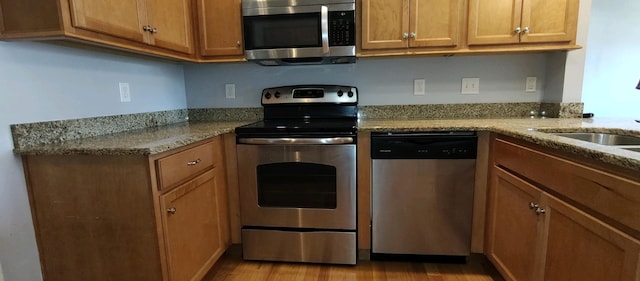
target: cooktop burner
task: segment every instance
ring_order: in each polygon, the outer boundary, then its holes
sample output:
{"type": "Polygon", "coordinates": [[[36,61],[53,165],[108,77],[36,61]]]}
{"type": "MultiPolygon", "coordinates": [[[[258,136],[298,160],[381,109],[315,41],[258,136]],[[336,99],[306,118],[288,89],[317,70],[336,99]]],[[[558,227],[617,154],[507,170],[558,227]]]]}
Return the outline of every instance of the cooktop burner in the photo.
{"type": "Polygon", "coordinates": [[[236,134],[252,134],[263,133],[286,134],[311,133],[324,133],[347,134],[355,134],[357,122],[356,119],[318,119],[310,120],[281,119],[277,120],[264,120],[236,128],[236,134]]]}

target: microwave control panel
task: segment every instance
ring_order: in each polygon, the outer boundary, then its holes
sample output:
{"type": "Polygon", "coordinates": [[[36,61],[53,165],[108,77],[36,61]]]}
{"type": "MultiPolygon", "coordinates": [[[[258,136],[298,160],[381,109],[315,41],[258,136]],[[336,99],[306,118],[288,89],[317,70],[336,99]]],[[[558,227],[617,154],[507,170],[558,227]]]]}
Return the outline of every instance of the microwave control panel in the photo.
{"type": "Polygon", "coordinates": [[[329,46],[351,46],[355,45],[355,11],[329,11],[329,46]]]}

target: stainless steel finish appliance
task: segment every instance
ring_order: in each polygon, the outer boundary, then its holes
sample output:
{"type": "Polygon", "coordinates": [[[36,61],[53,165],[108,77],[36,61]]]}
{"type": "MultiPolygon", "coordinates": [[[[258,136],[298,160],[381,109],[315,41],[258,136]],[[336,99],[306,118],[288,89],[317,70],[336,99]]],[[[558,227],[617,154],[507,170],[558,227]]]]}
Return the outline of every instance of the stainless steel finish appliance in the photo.
{"type": "Polygon", "coordinates": [[[477,143],[475,132],[425,132],[421,133],[374,133],[371,138],[372,162],[372,258],[399,255],[459,256],[463,258],[470,253],[472,213],[477,143]]]}
{"type": "Polygon", "coordinates": [[[308,0],[304,1],[288,0],[242,0],[245,55],[248,60],[267,66],[301,64],[322,64],[351,63],[355,62],[355,0],[308,0]]]}
{"type": "Polygon", "coordinates": [[[348,86],[302,85],[265,89],[262,94],[265,120],[236,128],[242,230],[243,258],[249,260],[263,260],[347,264],[356,264],[356,146],[357,88],[348,86]]]}

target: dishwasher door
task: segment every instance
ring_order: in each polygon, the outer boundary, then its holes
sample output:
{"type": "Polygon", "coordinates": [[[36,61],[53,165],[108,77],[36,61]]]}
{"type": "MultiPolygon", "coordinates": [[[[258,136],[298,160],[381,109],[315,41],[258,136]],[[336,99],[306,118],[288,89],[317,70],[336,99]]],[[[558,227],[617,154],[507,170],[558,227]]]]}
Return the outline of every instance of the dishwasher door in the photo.
{"type": "MultiPolygon", "coordinates": [[[[476,159],[377,159],[372,160],[372,254],[389,254],[455,256],[468,256],[470,252],[473,200],[476,159]]],[[[422,144],[420,150],[424,151],[422,144]]]]}

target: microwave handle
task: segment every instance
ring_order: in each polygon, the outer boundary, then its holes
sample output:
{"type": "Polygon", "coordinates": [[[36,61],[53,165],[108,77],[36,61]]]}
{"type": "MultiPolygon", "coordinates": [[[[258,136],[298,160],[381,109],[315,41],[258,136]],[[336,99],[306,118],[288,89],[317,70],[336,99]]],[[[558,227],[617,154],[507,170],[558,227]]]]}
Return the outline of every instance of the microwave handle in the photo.
{"type": "Polygon", "coordinates": [[[325,56],[329,55],[329,26],[328,11],[328,7],[326,6],[321,6],[321,33],[322,47],[322,51],[325,56]]]}

